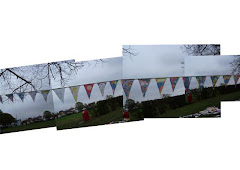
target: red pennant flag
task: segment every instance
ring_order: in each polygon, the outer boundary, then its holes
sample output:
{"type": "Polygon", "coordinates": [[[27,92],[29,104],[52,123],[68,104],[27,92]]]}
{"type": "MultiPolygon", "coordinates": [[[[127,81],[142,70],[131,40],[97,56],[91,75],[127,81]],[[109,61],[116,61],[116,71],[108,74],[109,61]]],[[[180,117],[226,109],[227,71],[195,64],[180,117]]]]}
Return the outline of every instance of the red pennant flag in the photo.
{"type": "Polygon", "coordinates": [[[91,94],[94,84],[86,84],[88,85],[84,85],[86,91],[89,99],[90,99],[91,94]]]}

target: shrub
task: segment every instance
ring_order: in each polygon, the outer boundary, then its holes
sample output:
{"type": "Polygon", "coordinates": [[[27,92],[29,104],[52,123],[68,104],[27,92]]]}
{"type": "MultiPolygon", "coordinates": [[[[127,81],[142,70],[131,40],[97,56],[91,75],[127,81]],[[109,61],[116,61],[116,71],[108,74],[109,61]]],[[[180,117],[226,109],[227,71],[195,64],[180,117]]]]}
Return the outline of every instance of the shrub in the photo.
{"type": "Polygon", "coordinates": [[[50,120],[52,116],[51,112],[49,111],[45,111],[43,114],[43,116],[45,119],[46,120],[50,120]]]}
{"type": "Polygon", "coordinates": [[[128,99],[127,101],[126,99],[125,106],[128,110],[129,112],[133,112],[136,106],[136,104],[134,100],[130,99],[128,99]]]}
{"type": "Polygon", "coordinates": [[[95,108],[94,106],[93,111],[93,117],[99,117],[100,115],[96,106],[95,108]]]}
{"type": "Polygon", "coordinates": [[[110,112],[109,106],[106,104],[106,100],[102,100],[104,101],[98,101],[96,104],[98,112],[98,113],[100,116],[106,114],[110,112]]]}
{"type": "Polygon", "coordinates": [[[11,115],[7,113],[0,113],[0,125],[3,125],[1,126],[6,127],[11,124],[15,122],[16,121],[14,117],[11,115]]]}
{"type": "Polygon", "coordinates": [[[79,111],[77,112],[81,112],[84,107],[84,104],[80,102],[77,102],[75,105],[75,109],[79,111]]]}
{"type": "Polygon", "coordinates": [[[154,117],[156,114],[154,110],[156,110],[154,106],[152,101],[145,101],[147,102],[143,102],[142,105],[142,110],[144,117],[149,118],[154,117]]]}

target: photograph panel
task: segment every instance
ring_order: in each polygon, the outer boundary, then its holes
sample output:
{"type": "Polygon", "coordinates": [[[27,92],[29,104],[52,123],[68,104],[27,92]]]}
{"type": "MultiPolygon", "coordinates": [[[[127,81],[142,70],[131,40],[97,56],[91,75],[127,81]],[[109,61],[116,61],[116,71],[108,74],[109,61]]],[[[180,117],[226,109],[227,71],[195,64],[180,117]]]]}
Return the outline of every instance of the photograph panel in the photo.
{"type": "Polygon", "coordinates": [[[74,60],[69,60],[67,61],[63,61],[48,63],[26,66],[10,68],[0,69],[0,74],[0,133],[5,133],[36,129],[56,126],[55,119],[53,98],[51,88],[51,81],[52,77],[57,77],[61,76],[58,67],[59,63],[74,62],[74,60]]]}
{"type": "Polygon", "coordinates": [[[134,120],[143,120],[138,118],[130,116],[127,111],[123,110],[123,99],[122,76],[123,72],[122,71],[123,67],[122,64],[122,57],[115,57],[117,58],[100,59],[96,60],[84,61],[75,62],[75,64],[81,64],[81,66],[74,76],[73,76],[68,80],[67,84],[62,84],[58,81],[54,81],[53,86],[53,91],[58,90],[65,97],[61,99],[56,93],[53,95],[55,112],[58,114],[58,119],[56,120],[57,130],[92,126],[110,124],[118,123],[127,122],[134,120]]]}
{"type": "Polygon", "coordinates": [[[130,112],[140,112],[146,118],[177,118],[182,116],[174,113],[171,113],[178,108],[182,108],[186,105],[185,85],[184,60],[184,56],[189,56],[220,55],[220,45],[216,44],[184,44],[182,45],[124,45],[122,49],[123,51],[123,79],[129,82],[129,86],[126,90],[124,97],[124,106],[128,107],[128,102],[132,103],[130,110],[130,112]]]}
{"type": "Polygon", "coordinates": [[[185,64],[184,66],[185,78],[188,79],[188,86],[185,86],[186,97],[188,106],[185,107],[189,109],[185,112],[183,117],[221,117],[221,101],[239,101],[240,99],[239,71],[239,56],[225,55],[220,56],[216,55],[217,56],[185,56],[185,64]]]}

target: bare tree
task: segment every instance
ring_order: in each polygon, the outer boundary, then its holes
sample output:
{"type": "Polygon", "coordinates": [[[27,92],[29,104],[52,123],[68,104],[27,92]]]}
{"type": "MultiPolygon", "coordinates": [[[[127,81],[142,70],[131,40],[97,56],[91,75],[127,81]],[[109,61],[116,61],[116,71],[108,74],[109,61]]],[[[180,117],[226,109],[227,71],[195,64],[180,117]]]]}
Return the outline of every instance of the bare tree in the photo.
{"type": "Polygon", "coordinates": [[[203,44],[201,45],[185,45],[181,46],[181,50],[185,53],[189,55],[195,56],[208,55],[220,55],[220,45],[208,44],[203,44]]]}
{"type": "Polygon", "coordinates": [[[233,56],[235,57],[234,60],[230,63],[230,67],[231,66],[233,70],[232,71],[233,74],[238,74],[239,76],[240,72],[240,55],[233,56]]]}
{"type": "MultiPolygon", "coordinates": [[[[211,55],[220,55],[220,45],[210,44],[202,44],[198,45],[183,45],[179,48],[181,49],[183,53],[185,53],[190,56],[194,56],[211,55]]],[[[180,67],[184,69],[184,64],[185,64],[183,60],[181,63],[182,67],[180,67]]]]}
{"type": "Polygon", "coordinates": [[[136,56],[139,54],[133,51],[135,50],[129,45],[128,47],[123,47],[122,50],[122,55],[125,56],[129,56],[132,60],[132,56],[136,56]]]}
{"type": "MultiPolygon", "coordinates": [[[[52,81],[58,82],[62,87],[65,87],[70,79],[71,79],[76,75],[78,71],[86,65],[90,65],[88,61],[73,62],[71,61],[63,61],[61,62],[54,62],[42,64],[27,66],[11,68],[1,69],[0,72],[0,89],[2,94],[10,94],[26,92],[33,91],[38,91],[42,90],[51,89],[51,85],[52,81]]],[[[99,60],[95,60],[95,67],[99,63],[104,63],[108,61],[101,59],[99,60]]]]}

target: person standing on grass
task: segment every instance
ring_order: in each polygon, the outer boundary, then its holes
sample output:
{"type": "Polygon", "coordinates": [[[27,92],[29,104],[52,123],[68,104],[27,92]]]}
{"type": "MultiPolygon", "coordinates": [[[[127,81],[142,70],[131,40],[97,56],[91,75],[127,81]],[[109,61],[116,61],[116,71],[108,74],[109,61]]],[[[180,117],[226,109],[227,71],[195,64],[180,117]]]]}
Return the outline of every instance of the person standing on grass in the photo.
{"type": "Polygon", "coordinates": [[[190,90],[189,89],[185,89],[185,94],[186,94],[188,99],[186,100],[188,100],[188,104],[192,103],[192,95],[190,90]]]}
{"type": "Polygon", "coordinates": [[[85,108],[84,107],[82,113],[83,121],[88,121],[90,119],[88,110],[85,108]]]}
{"type": "Polygon", "coordinates": [[[189,90],[188,97],[188,102],[189,104],[192,103],[192,95],[190,91],[189,90]]]}
{"type": "Polygon", "coordinates": [[[124,109],[123,112],[123,120],[128,121],[129,121],[129,114],[128,109],[124,109]]]}

